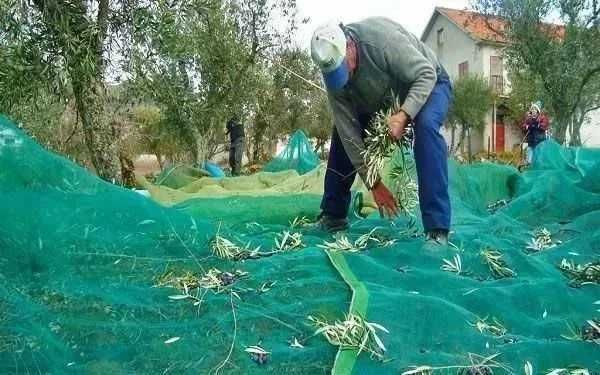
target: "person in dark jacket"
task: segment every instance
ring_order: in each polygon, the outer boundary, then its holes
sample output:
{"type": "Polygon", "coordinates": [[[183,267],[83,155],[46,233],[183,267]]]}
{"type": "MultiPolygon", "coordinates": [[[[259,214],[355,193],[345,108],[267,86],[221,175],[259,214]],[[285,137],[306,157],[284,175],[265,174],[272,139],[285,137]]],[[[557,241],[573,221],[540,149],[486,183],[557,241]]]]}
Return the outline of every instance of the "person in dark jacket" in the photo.
{"type": "Polygon", "coordinates": [[[528,112],[525,120],[522,126],[523,130],[526,134],[527,146],[527,163],[530,164],[533,162],[534,154],[536,147],[542,142],[547,139],[547,131],[549,128],[549,121],[546,115],[542,113],[540,108],[537,104],[533,104],[528,112]]]}
{"type": "Polygon", "coordinates": [[[243,124],[239,120],[238,118],[234,116],[228,121],[226,126],[227,130],[226,134],[229,134],[230,138],[229,163],[232,176],[237,176],[241,174],[242,161],[245,145],[245,136],[243,124]]]}
{"type": "Polygon", "coordinates": [[[367,170],[362,154],[365,148],[364,136],[375,113],[391,106],[392,94],[402,101],[401,109],[388,119],[391,135],[396,139],[401,139],[409,123],[414,123],[414,150],[419,190],[419,200],[424,228],[430,245],[447,244],[451,221],[451,208],[448,190],[447,146],[440,130],[446,118],[452,95],[452,87],[447,73],[432,50],[400,25],[386,18],[377,17],[346,25],[328,24],[320,27],[314,32],[311,44],[312,59],[321,69],[334,119],[332,139],[325,181],[320,227],[329,231],[339,231],[348,227],[347,216],[351,198],[350,189],[357,173],[363,179],[379,208],[390,216],[395,216],[398,210],[394,196],[380,179],[369,185],[366,175],[367,170]]]}

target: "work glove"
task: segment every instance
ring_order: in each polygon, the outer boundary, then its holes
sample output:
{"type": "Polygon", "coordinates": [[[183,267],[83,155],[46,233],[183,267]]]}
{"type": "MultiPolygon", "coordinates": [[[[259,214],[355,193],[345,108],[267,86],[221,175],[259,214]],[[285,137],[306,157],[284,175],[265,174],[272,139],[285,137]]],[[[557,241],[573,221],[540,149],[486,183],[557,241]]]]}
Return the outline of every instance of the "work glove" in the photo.
{"type": "Polygon", "coordinates": [[[388,216],[386,217],[392,218],[398,216],[399,213],[395,198],[383,182],[379,181],[374,185],[371,191],[374,199],[379,209],[381,217],[388,216]]]}

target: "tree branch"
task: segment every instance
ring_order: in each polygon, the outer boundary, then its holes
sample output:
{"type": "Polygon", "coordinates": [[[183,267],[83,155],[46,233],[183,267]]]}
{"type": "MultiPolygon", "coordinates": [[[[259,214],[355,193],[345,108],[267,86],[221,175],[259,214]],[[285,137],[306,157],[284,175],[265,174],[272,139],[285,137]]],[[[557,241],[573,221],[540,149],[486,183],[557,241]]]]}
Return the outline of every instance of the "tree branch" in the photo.
{"type": "Polygon", "coordinates": [[[101,71],[104,64],[103,61],[104,43],[106,38],[108,27],[109,0],[99,0],[98,4],[97,25],[99,31],[98,32],[96,50],[96,55],[99,71],[101,71]]]}
{"type": "Polygon", "coordinates": [[[600,15],[600,7],[597,0],[593,0],[592,3],[592,12],[589,19],[587,21],[584,28],[588,28],[591,24],[595,24],[597,22],[598,18],[600,15]]]}
{"type": "Polygon", "coordinates": [[[600,66],[597,66],[597,67],[588,71],[584,76],[578,89],[578,91],[576,95],[576,99],[573,103],[570,113],[572,113],[575,111],[581,100],[582,95],[585,87],[596,74],[600,74],[600,66]]]}
{"type": "Polygon", "coordinates": [[[594,111],[600,109],[600,103],[599,105],[589,108],[585,110],[584,109],[583,115],[584,117],[589,113],[594,111]]]}

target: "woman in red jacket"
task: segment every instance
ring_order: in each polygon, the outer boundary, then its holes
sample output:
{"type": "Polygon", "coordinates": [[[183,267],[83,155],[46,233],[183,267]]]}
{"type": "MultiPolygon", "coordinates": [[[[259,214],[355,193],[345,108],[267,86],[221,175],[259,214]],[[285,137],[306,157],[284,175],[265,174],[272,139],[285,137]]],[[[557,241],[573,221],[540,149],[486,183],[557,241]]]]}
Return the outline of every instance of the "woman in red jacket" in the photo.
{"type": "Polygon", "coordinates": [[[527,163],[531,164],[533,161],[535,149],[540,143],[547,139],[547,131],[549,128],[549,121],[546,115],[541,112],[540,107],[536,104],[532,104],[530,109],[522,126],[523,129],[526,133],[526,137],[528,146],[527,151],[527,163]]]}

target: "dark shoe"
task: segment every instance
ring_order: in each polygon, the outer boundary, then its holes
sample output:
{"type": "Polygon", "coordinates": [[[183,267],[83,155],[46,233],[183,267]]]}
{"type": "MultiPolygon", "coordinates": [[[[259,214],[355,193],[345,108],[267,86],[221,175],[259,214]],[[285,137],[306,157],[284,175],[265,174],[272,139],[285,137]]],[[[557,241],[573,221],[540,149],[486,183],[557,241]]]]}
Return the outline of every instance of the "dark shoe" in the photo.
{"type": "Polygon", "coordinates": [[[426,235],[426,240],[425,247],[430,248],[439,247],[443,247],[448,245],[448,230],[440,229],[436,229],[429,231],[426,235]]]}
{"type": "Polygon", "coordinates": [[[347,230],[349,226],[347,218],[337,218],[326,215],[321,215],[317,222],[315,224],[315,228],[326,232],[333,233],[341,231],[347,230]]]}

